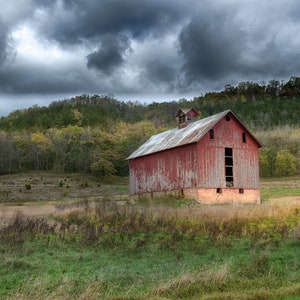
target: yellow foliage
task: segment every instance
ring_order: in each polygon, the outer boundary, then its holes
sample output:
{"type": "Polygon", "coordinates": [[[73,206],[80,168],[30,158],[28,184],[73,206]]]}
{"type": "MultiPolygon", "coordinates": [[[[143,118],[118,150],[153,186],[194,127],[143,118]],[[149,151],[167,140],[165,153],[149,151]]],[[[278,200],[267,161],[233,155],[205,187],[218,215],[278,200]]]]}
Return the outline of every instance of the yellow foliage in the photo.
{"type": "Polygon", "coordinates": [[[31,142],[34,143],[38,146],[42,148],[46,148],[50,146],[51,145],[51,141],[41,132],[36,132],[38,133],[33,133],[31,136],[31,142]]]}

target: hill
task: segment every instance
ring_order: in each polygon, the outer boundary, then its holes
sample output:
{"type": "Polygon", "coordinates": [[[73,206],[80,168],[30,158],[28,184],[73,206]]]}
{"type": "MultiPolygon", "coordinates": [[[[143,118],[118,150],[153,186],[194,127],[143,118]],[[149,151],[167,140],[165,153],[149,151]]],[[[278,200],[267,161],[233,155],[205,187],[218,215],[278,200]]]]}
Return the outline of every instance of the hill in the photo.
{"type": "Polygon", "coordinates": [[[231,109],[262,141],[265,147],[261,154],[261,174],[267,176],[292,175],[300,172],[299,164],[300,134],[299,128],[300,94],[300,78],[293,76],[286,82],[273,80],[268,83],[242,82],[236,86],[228,85],[221,92],[210,92],[191,100],[181,99],[177,101],[146,104],[135,102],[123,102],[108,96],[90,95],[77,96],[67,100],[53,102],[47,107],[34,106],[27,109],[17,110],[7,116],[0,119],[0,150],[1,154],[0,169],[2,173],[9,173],[21,170],[56,170],[60,172],[80,172],[91,173],[102,178],[114,174],[123,176],[129,174],[125,158],[151,135],[176,126],[175,117],[178,108],[188,108],[192,107],[198,111],[202,118],[217,113],[226,109],[231,109]]]}
{"type": "Polygon", "coordinates": [[[223,91],[207,93],[203,96],[195,97],[191,100],[183,99],[170,102],[152,103],[148,105],[137,102],[122,102],[109,96],[89,95],[77,96],[67,100],[53,102],[47,107],[34,106],[28,109],[16,110],[7,116],[0,119],[0,129],[8,131],[33,130],[44,130],[50,128],[61,128],[70,125],[91,126],[105,126],[118,120],[133,123],[148,119],[157,126],[172,126],[174,122],[174,116],[179,107],[184,108],[192,107],[201,113],[202,117],[208,116],[229,108],[236,114],[251,128],[256,131],[287,125],[299,127],[298,113],[300,108],[300,77],[292,77],[285,83],[273,79],[267,84],[251,82],[241,82],[236,86],[226,85],[223,91]]]}

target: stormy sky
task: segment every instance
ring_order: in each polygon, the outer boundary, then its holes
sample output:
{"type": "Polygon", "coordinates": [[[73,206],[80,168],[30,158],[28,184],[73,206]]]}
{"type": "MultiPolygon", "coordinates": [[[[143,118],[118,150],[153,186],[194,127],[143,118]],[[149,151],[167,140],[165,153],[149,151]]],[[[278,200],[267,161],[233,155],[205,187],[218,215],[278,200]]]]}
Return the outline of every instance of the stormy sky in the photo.
{"type": "Polygon", "coordinates": [[[242,81],[267,82],[272,79],[287,80],[292,76],[300,76],[300,2],[296,0],[180,0],[0,0],[0,115],[5,115],[14,110],[35,105],[43,106],[55,101],[83,94],[111,95],[122,101],[137,100],[143,103],[158,101],[178,100],[183,97],[190,99],[210,91],[223,89],[225,84],[235,85],[242,81]]]}

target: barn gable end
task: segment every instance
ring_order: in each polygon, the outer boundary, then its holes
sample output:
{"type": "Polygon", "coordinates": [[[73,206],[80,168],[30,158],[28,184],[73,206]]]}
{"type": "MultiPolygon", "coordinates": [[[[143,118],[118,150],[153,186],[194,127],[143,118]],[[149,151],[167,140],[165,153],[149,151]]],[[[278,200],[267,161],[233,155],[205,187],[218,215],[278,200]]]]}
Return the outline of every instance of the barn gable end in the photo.
{"type": "Polygon", "coordinates": [[[229,109],[216,115],[193,122],[182,128],[176,128],[153,136],[128,157],[130,170],[130,195],[134,195],[174,192],[204,203],[226,203],[230,202],[255,203],[260,202],[259,182],[258,149],[262,145],[250,132],[246,127],[229,109]]]}

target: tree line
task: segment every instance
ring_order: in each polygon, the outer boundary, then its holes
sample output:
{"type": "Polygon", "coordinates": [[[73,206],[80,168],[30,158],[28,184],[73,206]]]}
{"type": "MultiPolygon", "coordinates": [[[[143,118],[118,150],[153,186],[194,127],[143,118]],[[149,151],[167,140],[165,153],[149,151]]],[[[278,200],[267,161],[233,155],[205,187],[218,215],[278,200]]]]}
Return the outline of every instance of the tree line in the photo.
{"type": "Polygon", "coordinates": [[[128,169],[126,157],[132,152],[150,136],[158,132],[158,128],[155,127],[152,122],[145,121],[129,124],[121,121],[116,123],[108,129],[104,130],[100,128],[83,127],[76,125],[69,125],[63,128],[50,128],[43,132],[39,131],[33,132],[16,132],[8,133],[4,131],[0,131],[0,169],[2,174],[13,173],[26,170],[54,170],[60,172],[78,172],[91,173],[101,178],[114,174],[121,176],[128,176],[128,169]]]}
{"type": "Polygon", "coordinates": [[[122,176],[128,175],[128,169],[126,157],[153,134],[163,131],[176,126],[175,115],[179,108],[188,108],[192,107],[200,113],[201,118],[212,115],[226,109],[231,109],[253,133],[259,137],[264,145],[260,152],[260,160],[261,172],[262,176],[272,176],[291,175],[300,173],[299,161],[300,153],[299,113],[300,109],[300,78],[293,76],[287,82],[272,80],[267,83],[241,82],[237,86],[227,85],[219,92],[210,92],[190,100],[182,99],[176,101],[146,104],[131,101],[127,102],[119,101],[111,96],[83,95],[51,103],[48,107],[33,106],[27,109],[17,110],[4,117],[0,117],[0,169],[2,174],[15,172],[21,170],[56,170],[60,172],[82,172],[91,173],[102,178],[114,174],[122,176]]]}

